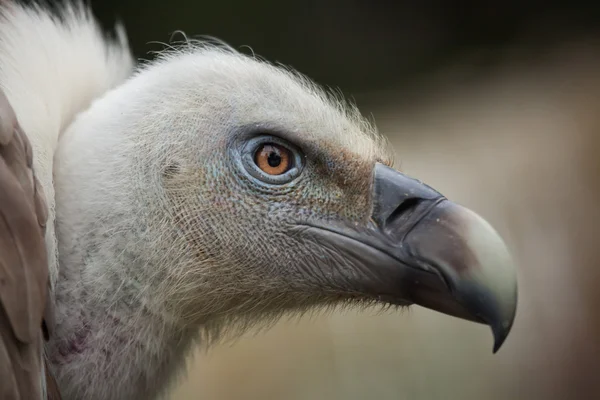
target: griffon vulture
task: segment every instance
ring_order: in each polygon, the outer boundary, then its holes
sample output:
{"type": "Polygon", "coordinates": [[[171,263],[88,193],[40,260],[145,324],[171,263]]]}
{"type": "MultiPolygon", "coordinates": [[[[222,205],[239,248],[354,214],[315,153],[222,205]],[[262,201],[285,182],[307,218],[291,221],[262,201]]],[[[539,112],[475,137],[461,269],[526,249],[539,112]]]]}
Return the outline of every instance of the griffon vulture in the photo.
{"type": "Polygon", "coordinates": [[[154,61],[135,67],[122,27],[112,36],[105,36],[86,7],[78,3],[49,11],[40,6],[22,6],[6,0],[0,4],[0,222],[0,395],[2,399],[58,398],[58,390],[64,399],[148,400],[163,394],[195,342],[210,343],[226,335],[235,335],[256,324],[275,321],[280,315],[340,304],[420,305],[492,327],[497,351],[511,329],[517,302],[516,273],[503,240],[485,220],[424,184],[394,169],[388,144],[355,108],[295,72],[240,53],[224,45],[192,41],[163,53],[154,61]]]}

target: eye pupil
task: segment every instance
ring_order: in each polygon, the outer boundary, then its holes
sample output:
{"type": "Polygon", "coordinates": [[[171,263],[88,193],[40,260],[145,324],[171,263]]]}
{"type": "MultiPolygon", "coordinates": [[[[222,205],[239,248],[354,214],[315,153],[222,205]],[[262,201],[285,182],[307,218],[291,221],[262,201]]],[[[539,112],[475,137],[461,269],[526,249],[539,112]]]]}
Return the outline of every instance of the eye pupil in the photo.
{"type": "Polygon", "coordinates": [[[271,175],[281,175],[288,171],[292,166],[292,155],[290,150],[280,145],[271,143],[269,144],[265,144],[260,147],[255,154],[255,164],[265,173],[271,175]]]}
{"type": "Polygon", "coordinates": [[[271,151],[273,152],[270,152],[267,159],[269,166],[274,168],[279,166],[280,165],[282,160],[280,155],[275,151],[271,151]]]}

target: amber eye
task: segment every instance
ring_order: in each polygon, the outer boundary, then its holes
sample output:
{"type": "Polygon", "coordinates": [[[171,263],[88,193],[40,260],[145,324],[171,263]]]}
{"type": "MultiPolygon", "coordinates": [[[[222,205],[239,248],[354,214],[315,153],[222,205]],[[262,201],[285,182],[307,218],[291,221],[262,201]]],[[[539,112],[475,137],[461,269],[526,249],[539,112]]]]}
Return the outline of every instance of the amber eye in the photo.
{"type": "Polygon", "coordinates": [[[283,146],[271,143],[260,145],[255,154],[255,164],[265,173],[271,175],[280,175],[289,171],[292,166],[292,157],[289,150],[284,147],[283,146]]]}
{"type": "Polygon", "coordinates": [[[251,138],[243,143],[243,147],[235,147],[234,150],[238,151],[237,155],[245,172],[252,178],[252,182],[259,185],[284,185],[290,183],[300,176],[306,162],[306,158],[300,148],[293,144],[279,137],[270,135],[262,135],[251,138]]]}

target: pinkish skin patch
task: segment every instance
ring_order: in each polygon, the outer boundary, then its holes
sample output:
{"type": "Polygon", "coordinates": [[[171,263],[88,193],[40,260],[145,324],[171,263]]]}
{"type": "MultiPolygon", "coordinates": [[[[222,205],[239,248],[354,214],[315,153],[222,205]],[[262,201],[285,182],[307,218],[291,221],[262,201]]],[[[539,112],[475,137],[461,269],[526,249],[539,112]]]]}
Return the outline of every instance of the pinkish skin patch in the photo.
{"type": "MultiPolygon", "coordinates": [[[[73,337],[66,341],[61,343],[58,347],[58,356],[53,360],[58,364],[62,365],[70,363],[75,355],[82,354],[87,348],[87,342],[92,330],[87,323],[84,323],[83,327],[75,333],[73,337]]],[[[115,317],[111,317],[114,326],[120,325],[120,319],[115,317]]],[[[108,349],[102,349],[103,354],[108,358],[110,357],[111,353],[108,349]]],[[[121,338],[117,338],[119,344],[124,344],[125,340],[121,338]]]]}
{"type": "Polygon", "coordinates": [[[91,331],[90,327],[86,324],[84,324],[83,328],[75,332],[74,336],[68,340],[61,343],[58,347],[58,353],[59,357],[55,361],[60,364],[68,364],[71,360],[74,355],[83,353],[86,348],[86,344],[87,340],[90,335],[91,331]]]}

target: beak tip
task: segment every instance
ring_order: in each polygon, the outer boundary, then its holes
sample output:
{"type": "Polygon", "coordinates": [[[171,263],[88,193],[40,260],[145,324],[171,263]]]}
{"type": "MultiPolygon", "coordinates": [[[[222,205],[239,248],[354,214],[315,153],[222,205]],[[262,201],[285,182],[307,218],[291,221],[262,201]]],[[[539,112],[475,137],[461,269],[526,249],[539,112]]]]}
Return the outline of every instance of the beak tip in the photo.
{"type": "Polygon", "coordinates": [[[505,331],[501,330],[494,329],[492,328],[494,338],[493,353],[494,354],[496,354],[499,350],[505,341],[508,335],[505,331]]]}
{"type": "Polygon", "coordinates": [[[485,319],[491,328],[494,339],[493,354],[497,353],[505,341],[511,331],[516,314],[518,294],[516,270],[516,265],[504,241],[492,226],[484,219],[472,211],[459,206],[458,211],[462,213],[464,220],[469,221],[465,236],[478,267],[473,269],[473,277],[479,286],[479,290],[486,290],[491,301],[488,305],[485,319]]]}
{"type": "Polygon", "coordinates": [[[508,319],[504,319],[502,322],[491,325],[491,329],[493,334],[494,339],[493,354],[496,354],[505,342],[510,332],[511,332],[514,320],[514,312],[512,317],[508,319]]]}

